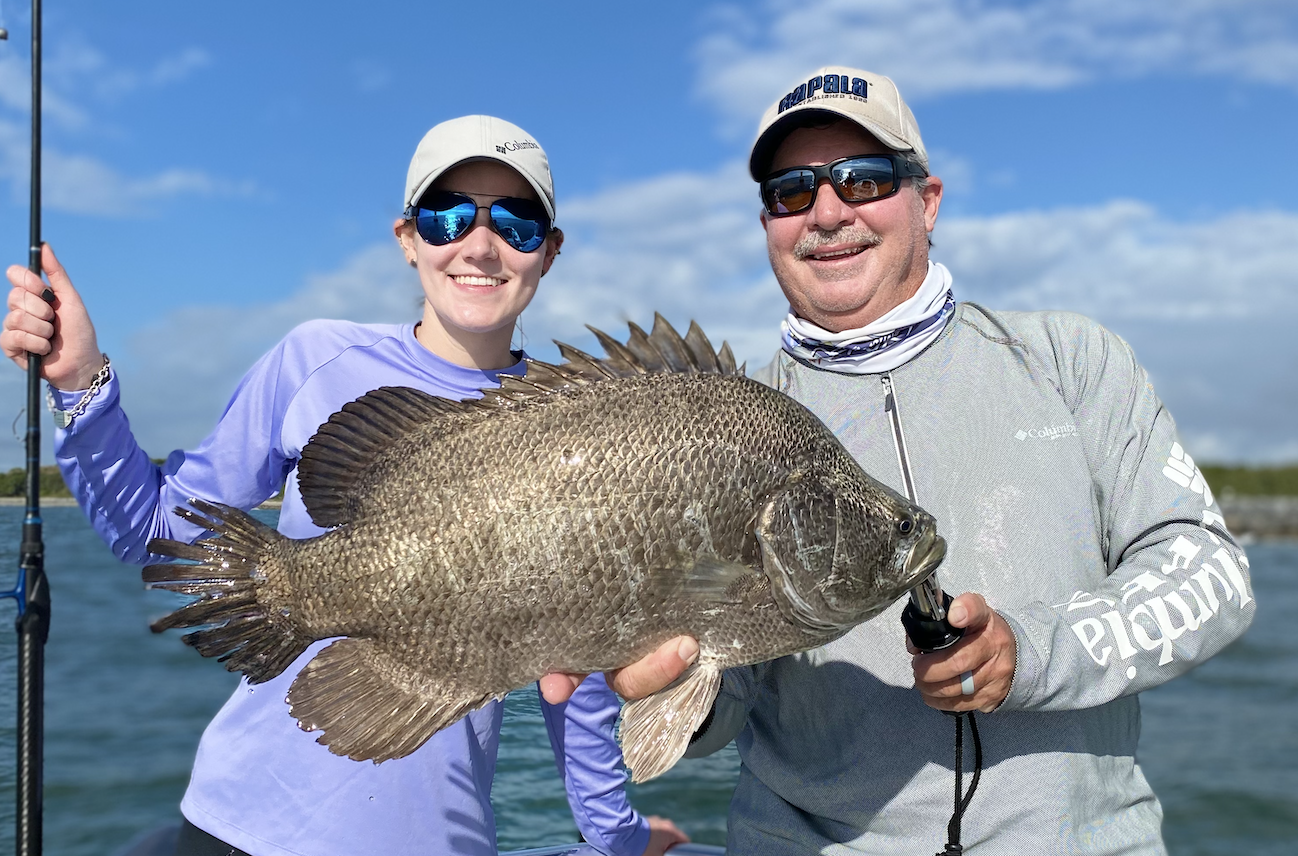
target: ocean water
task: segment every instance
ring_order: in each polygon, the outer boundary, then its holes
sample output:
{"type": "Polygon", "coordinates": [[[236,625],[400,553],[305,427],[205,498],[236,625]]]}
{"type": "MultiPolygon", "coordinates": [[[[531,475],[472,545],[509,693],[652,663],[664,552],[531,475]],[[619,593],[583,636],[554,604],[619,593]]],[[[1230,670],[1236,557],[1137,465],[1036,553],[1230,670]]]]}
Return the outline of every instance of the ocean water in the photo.
{"type": "MultiPolygon", "coordinates": [[[[178,820],[178,805],[201,730],[233,689],[237,679],[182,644],[176,633],[154,636],[146,626],[177,603],[171,594],[143,591],[137,569],[118,563],[96,538],[76,508],[45,507],[46,570],[51,580],[53,615],[46,660],[45,852],[59,856],[109,856],[141,832],[178,820]]],[[[1259,615],[1246,637],[1189,675],[1142,696],[1143,726],[1140,761],[1165,808],[1164,833],[1173,856],[1236,856],[1243,853],[1298,853],[1298,642],[1290,617],[1298,613],[1298,542],[1253,544],[1248,548],[1259,615]]],[[[502,850],[571,842],[577,838],[540,719],[535,691],[525,689],[507,698],[494,800],[502,850]]],[[[724,844],[726,808],[739,766],[733,747],[709,758],[681,763],[664,777],[632,789],[632,800],[643,812],[671,817],[699,843],[724,844]]],[[[0,632],[0,852],[12,851],[14,803],[15,634],[0,632]]],[[[0,588],[12,588],[22,508],[0,506],[0,588]]],[[[0,604],[0,618],[15,615],[7,600],[0,604]]]]}

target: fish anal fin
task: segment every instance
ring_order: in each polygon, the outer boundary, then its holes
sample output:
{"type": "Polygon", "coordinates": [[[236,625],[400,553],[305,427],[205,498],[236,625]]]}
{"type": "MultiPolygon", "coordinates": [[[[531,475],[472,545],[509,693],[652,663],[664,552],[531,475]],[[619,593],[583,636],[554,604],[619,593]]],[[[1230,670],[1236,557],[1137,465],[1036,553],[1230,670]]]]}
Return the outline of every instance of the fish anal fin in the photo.
{"type": "Polygon", "coordinates": [[[337,755],[379,763],[411,754],[436,733],[473,710],[504,696],[504,692],[466,691],[450,683],[436,684],[397,663],[373,640],[349,638],[336,641],[316,655],[296,677],[286,697],[292,714],[303,731],[323,731],[316,741],[337,755]]]}
{"type": "Polygon", "coordinates": [[[640,783],[656,777],[670,769],[683,755],[692,736],[706,718],[719,691],[722,672],[716,664],[702,659],[674,683],[654,694],[627,704],[622,713],[619,736],[625,762],[630,770],[633,782],[640,783]]]}

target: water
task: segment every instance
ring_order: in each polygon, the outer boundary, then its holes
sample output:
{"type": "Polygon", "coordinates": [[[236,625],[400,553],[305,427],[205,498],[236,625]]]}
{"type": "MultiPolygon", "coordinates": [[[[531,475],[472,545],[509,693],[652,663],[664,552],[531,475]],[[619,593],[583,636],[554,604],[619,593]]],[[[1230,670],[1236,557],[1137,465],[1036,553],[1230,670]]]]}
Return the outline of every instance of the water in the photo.
{"type": "MultiPolygon", "coordinates": [[[[200,731],[236,685],[236,678],[181,644],[176,633],[154,636],[146,626],[177,603],[173,595],[143,591],[137,570],[113,560],[75,508],[44,508],[47,570],[51,579],[53,618],[46,660],[45,852],[62,856],[107,856],[142,831],[175,821],[200,731]]],[[[1298,614],[1298,543],[1254,544],[1249,550],[1260,614],[1245,638],[1193,673],[1145,695],[1141,763],[1166,809],[1164,831],[1172,856],[1226,856],[1254,852],[1291,852],[1298,841],[1298,733],[1293,708],[1298,699],[1298,641],[1286,617],[1298,614]]],[[[514,849],[577,839],[532,689],[508,697],[494,795],[501,848],[514,849]]],[[[632,789],[632,800],[642,812],[671,817],[698,842],[724,844],[726,807],[739,764],[732,748],[709,758],[683,762],[662,778],[632,789]]],[[[15,634],[0,632],[0,852],[12,852],[15,634]]],[[[0,507],[0,587],[9,588],[16,563],[22,508],[0,507]]]]}

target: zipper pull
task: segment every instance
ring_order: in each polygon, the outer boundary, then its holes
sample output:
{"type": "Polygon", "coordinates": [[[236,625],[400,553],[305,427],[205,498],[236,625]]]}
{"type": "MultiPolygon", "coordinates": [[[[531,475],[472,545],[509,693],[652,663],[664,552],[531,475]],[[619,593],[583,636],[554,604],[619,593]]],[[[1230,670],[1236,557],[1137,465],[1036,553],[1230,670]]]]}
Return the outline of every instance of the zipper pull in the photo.
{"type": "Polygon", "coordinates": [[[895,404],[892,383],[890,375],[886,374],[881,376],[881,382],[885,390],[884,410],[888,413],[893,413],[895,409],[895,404]]]}

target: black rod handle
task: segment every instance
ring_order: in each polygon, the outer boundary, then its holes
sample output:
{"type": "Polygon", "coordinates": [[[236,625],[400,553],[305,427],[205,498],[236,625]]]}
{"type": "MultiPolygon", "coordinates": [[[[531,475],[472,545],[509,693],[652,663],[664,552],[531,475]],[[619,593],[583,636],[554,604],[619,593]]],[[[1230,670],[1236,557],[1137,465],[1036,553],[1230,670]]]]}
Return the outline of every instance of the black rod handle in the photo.
{"type": "Polygon", "coordinates": [[[912,644],[924,653],[946,649],[962,639],[963,629],[952,627],[947,619],[947,612],[953,599],[939,587],[934,573],[912,590],[910,599],[902,614],[902,623],[912,644]]]}

